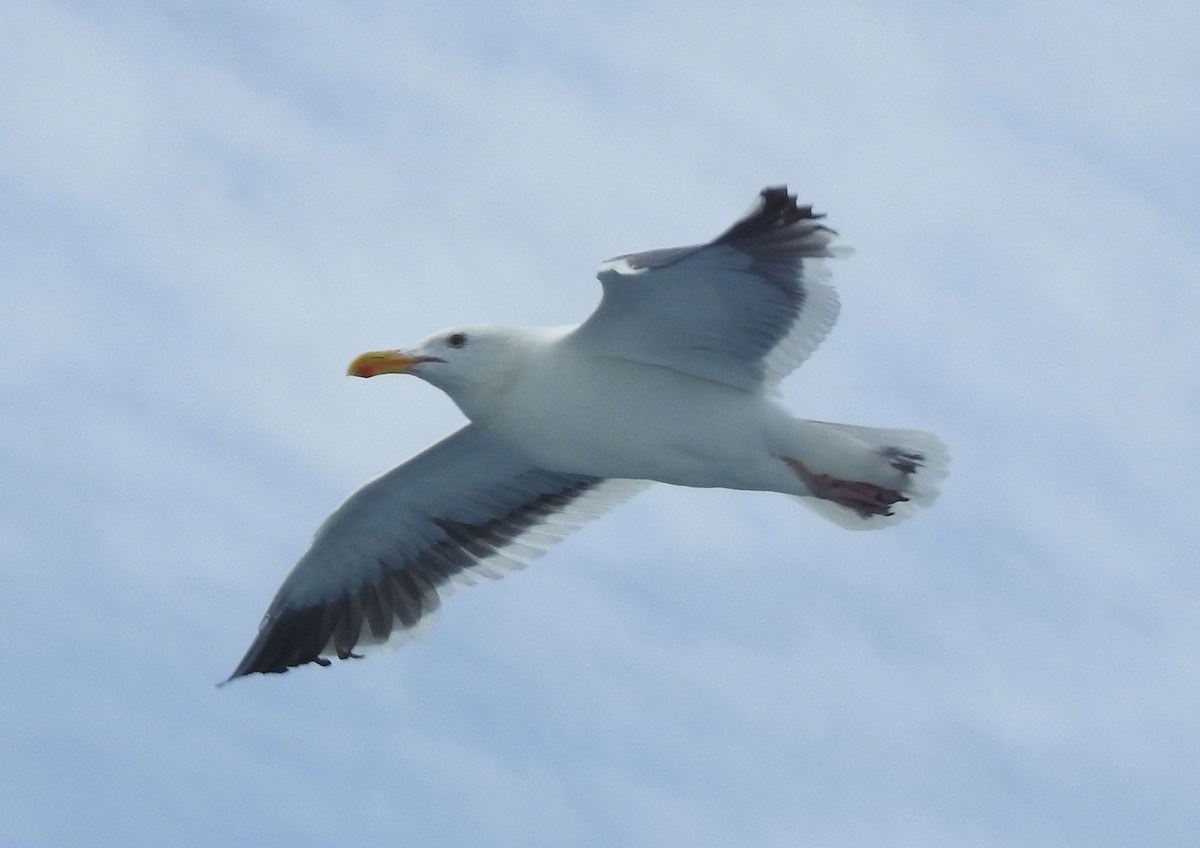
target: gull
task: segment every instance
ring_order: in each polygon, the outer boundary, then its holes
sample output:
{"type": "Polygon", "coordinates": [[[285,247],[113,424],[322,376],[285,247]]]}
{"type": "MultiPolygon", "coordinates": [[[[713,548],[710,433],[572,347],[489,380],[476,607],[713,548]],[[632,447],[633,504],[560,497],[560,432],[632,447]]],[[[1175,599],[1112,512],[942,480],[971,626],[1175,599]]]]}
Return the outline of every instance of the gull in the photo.
{"type": "Polygon", "coordinates": [[[763,491],[787,494],[847,529],[874,529],[898,522],[935,499],[950,462],[943,442],[929,433],[812,421],[796,417],[779,402],[778,383],[816,349],[838,316],[839,302],[822,259],[846,254],[820,216],[781,186],[763,188],[750,211],[709,243],[626,255],[604,262],[598,273],[604,294],[594,313],[578,326],[538,328],[486,325],[444,329],[408,348],[364,353],[348,367],[354,377],[411,374],[446,392],[469,421],[461,429],[358,490],[324,522],[270,605],[252,644],[230,678],[361,656],[362,648],[410,634],[434,612],[449,589],[522,566],[574,530],[653,483],[763,491]]]}

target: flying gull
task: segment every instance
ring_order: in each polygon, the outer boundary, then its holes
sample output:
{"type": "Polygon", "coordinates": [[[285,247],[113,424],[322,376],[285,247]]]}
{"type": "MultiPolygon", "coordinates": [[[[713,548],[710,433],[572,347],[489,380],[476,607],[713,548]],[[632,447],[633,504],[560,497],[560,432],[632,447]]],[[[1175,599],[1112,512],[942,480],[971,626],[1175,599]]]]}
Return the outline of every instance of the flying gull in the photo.
{"type": "Polygon", "coordinates": [[[870,530],[900,521],[934,500],[950,461],[944,445],[931,434],[797,419],[778,402],[777,383],[815,350],[838,316],[839,303],[821,259],[847,253],[833,244],[836,234],[783,187],[768,187],[745,216],[708,244],[625,255],[603,263],[598,274],[604,293],[597,310],[581,325],[553,328],[466,326],[443,330],[409,348],[367,353],[350,363],[350,375],[412,374],[446,392],[470,423],[355,493],[319,528],[310,548],[283,582],[250,648],[230,678],[356,657],[365,645],[381,643],[412,630],[435,610],[452,585],[500,575],[539,556],[547,547],[655,481],[686,486],[771,491],[790,495],[846,528],[870,530]]]}

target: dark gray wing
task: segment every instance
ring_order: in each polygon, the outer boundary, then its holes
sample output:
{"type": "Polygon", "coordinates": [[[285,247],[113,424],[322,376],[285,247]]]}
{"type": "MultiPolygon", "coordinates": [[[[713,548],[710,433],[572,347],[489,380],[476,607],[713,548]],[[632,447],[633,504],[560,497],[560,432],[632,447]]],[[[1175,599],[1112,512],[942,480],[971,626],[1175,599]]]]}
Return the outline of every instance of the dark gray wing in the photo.
{"type": "Polygon", "coordinates": [[[783,186],[764,188],[753,208],[730,228],[707,245],[657,250],[618,257],[603,264],[598,275],[605,291],[599,308],[571,335],[573,340],[607,355],[657,365],[751,390],[778,382],[814,350],[836,320],[840,303],[819,260],[847,252],[831,245],[837,233],[821,224],[810,206],[800,206],[783,186]]]}
{"type": "Polygon", "coordinates": [[[496,577],[531,560],[550,545],[648,485],[642,481],[611,480],[539,470],[470,424],[412,459],[361,488],[324,522],[310,548],[285,580],[263,619],[257,636],[230,679],[256,672],[281,672],[304,663],[330,664],[324,656],[352,657],[358,645],[384,642],[395,633],[413,628],[440,605],[439,593],[455,582],[472,582],[476,575],[496,577]]]}

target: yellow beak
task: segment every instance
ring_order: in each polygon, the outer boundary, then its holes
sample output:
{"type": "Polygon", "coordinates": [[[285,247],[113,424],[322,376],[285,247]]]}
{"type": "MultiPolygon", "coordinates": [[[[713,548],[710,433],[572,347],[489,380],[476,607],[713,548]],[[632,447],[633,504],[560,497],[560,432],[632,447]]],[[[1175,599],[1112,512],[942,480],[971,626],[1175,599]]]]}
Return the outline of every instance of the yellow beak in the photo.
{"type": "Polygon", "coordinates": [[[413,356],[399,350],[366,352],[355,358],[350,364],[347,371],[348,375],[360,377],[370,377],[386,373],[395,373],[399,374],[408,373],[414,365],[422,362],[431,361],[432,357],[413,356]]]}

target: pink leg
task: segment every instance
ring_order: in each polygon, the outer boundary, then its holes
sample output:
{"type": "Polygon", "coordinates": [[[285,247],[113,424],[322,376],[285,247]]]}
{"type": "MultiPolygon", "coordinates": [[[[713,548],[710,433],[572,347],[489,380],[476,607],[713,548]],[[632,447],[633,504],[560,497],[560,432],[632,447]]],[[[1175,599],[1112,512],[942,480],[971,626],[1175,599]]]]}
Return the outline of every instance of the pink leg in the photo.
{"type": "Polygon", "coordinates": [[[783,460],[809,488],[815,497],[825,499],[854,510],[863,517],[874,515],[892,515],[891,505],[909,500],[898,491],[866,482],[840,479],[826,474],[813,472],[798,460],[783,455],[783,460]]]}

